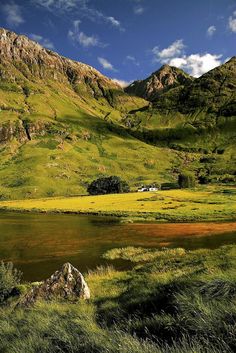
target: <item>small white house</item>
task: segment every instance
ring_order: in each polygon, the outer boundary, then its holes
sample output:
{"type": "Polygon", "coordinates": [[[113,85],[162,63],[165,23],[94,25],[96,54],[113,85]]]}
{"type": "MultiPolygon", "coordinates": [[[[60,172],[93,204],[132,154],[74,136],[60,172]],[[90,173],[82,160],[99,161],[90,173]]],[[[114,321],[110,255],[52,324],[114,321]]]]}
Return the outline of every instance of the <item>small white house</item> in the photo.
{"type": "Polygon", "coordinates": [[[142,188],[138,189],[138,192],[143,192],[154,191],[158,191],[158,188],[153,186],[149,187],[150,186],[145,187],[143,186],[142,188]]]}
{"type": "Polygon", "coordinates": [[[143,188],[138,189],[138,192],[144,192],[149,191],[149,189],[145,187],[141,187],[143,188]]]}

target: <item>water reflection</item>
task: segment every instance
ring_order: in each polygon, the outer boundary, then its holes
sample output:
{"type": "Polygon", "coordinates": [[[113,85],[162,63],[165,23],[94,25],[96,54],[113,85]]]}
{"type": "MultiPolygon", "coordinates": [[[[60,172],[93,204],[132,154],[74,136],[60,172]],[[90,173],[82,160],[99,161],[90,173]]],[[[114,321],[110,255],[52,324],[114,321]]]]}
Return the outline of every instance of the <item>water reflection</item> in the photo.
{"type": "MultiPolygon", "coordinates": [[[[82,271],[108,263],[100,257],[106,250],[116,247],[130,246],[130,245],[150,247],[183,247],[187,249],[206,248],[215,248],[224,244],[231,244],[236,242],[236,223],[210,223],[188,224],[119,224],[115,219],[90,216],[68,215],[61,215],[0,213],[0,259],[13,261],[15,265],[24,272],[24,280],[39,280],[47,277],[65,262],[70,261],[82,271]]],[[[116,261],[113,265],[120,269],[125,268],[129,265],[123,261],[116,261]]]]}

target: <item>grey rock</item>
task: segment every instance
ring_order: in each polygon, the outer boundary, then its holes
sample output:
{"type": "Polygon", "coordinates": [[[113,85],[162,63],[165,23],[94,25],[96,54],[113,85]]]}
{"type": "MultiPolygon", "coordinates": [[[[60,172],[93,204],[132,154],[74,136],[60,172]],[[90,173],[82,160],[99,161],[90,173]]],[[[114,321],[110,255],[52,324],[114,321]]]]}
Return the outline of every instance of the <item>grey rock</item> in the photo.
{"type": "Polygon", "coordinates": [[[55,299],[62,299],[71,300],[82,299],[86,300],[90,298],[90,291],[88,286],[82,274],[74,267],[69,263],[65,263],[60,270],[56,271],[51,277],[47,279],[38,285],[32,288],[22,299],[19,304],[21,306],[29,306],[34,305],[36,301],[41,300],[45,300],[47,301],[55,299]]]}

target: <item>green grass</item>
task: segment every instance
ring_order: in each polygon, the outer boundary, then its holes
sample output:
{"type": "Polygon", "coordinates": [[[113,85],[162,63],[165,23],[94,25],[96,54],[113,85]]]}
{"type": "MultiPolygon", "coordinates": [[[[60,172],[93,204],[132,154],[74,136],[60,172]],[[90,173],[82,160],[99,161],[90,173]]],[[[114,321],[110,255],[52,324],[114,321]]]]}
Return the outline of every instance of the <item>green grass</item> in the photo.
{"type": "Polygon", "coordinates": [[[94,196],[84,196],[65,198],[57,198],[37,199],[13,201],[4,201],[0,202],[0,208],[7,210],[51,212],[68,212],[84,214],[93,214],[110,215],[129,218],[161,220],[172,221],[206,221],[235,220],[236,202],[236,194],[234,188],[217,187],[206,187],[204,188],[187,190],[173,190],[143,193],[137,192],[125,194],[121,194],[94,196]]]}
{"type": "MultiPolygon", "coordinates": [[[[10,297],[0,309],[0,350],[7,353],[39,352],[96,353],[191,353],[207,353],[234,352],[236,348],[235,332],[236,316],[236,277],[235,273],[236,257],[236,246],[227,246],[214,250],[208,250],[186,251],[182,249],[162,250],[135,248],[114,249],[104,255],[108,259],[122,258],[133,262],[134,268],[129,271],[119,272],[110,267],[106,268],[100,268],[87,274],[86,279],[91,290],[92,296],[88,302],[73,302],[69,303],[65,301],[39,302],[33,307],[26,310],[15,306],[19,297],[10,297]]],[[[30,288],[28,284],[17,287],[23,292],[30,288]]]]}
{"type": "Polygon", "coordinates": [[[194,171],[196,175],[208,175],[211,182],[235,181],[235,168],[236,164],[234,151],[235,139],[233,131],[235,130],[235,117],[222,118],[216,123],[217,118],[199,114],[189,116],[174,112],[160,113],[157,109],[137,110],[147,105],[146,101],[136,97],[129,97],[120,91],[110,92],[109,99],[114,98],[113,107],[104,97],[95,99],[86,91],[85,87],[79,87],[75,90],[64,77],[59,82],[46,76],[43,81],[28,71],[28,80],[15,65],[4,69],[17,76],[16,84],[2,82],[0,86],[0,126],[14,131],[8,142],[0,145],[0,200],[36,198],[54,196],[71,196],[86,193],[86,186],[93,180],[102,176],[116,175],[122,177],[135,189],[143,184],[170,182],[176,182],[179,173],[184,169],[194,171]],[[22,124],[31,127],[31,140],[20,141],[19,125],[22,129],[21,133],[25,133],[22,124]],[[27,98],[23,91],[23,87],[29,87],[30,94],[27,98]],[[200,162],[204,156],[213,162],[200,162]],[[134,125],[131,130],[128,121],[134,125]],[[128,114],[135,109],[136,113],[128,114]]]}

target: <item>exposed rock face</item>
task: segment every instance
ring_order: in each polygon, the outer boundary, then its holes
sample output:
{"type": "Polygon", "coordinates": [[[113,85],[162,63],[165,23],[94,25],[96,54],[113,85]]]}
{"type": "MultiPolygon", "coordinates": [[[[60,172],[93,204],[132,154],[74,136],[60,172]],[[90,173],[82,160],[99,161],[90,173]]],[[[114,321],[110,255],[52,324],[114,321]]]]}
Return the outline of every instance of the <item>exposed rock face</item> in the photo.
{"type": "Polygon", "coordinates": [[[19,119],[19,120],[12,121],[8,121],[1,124],[0,125],[0,143],[6,143],[11,141],[15,138],[16,139],[21,143],[23,143],[34,138],[35,137],[39,136],[43,136],[46,134],[50,127],[50,123],[45,123],[42,121],[29,122],[23,121],[19,119]]]}
{"type": "Polygon", "coordinates": [[[21,121],[17,122],[17,123],[8,121],[4,124],[0,125],[0,143],[5,143],[11,141],[14,137],[19,141],[22,143],[26,141],[27,141],[27,137],[26,132],[21,121]]]}
{"type": "Polygon", "coordinates": [[[84,90],[87,90],[87,93],[93,96],[104,96],[104,89],[121,89],[121,87],[110,79],[106,77],[90,66],[82,63],[71,60],[61,56],[56,53],[44,48],[39,44],[22,35],[18,35],[13,32],[0,28],[0,62],[1,66],[0,71],[0,79],[13,81],[17,80],[19,83],[19,78],[18,73],[20,72],[22,78],[33,79],[38,78],[42,79],[47,78],[70,84],[75,87],[77,85],[83,86],[84,90]],[[14,69],[10,68],[9,64],[13,64],[14,69]]]}
{"type": "Polygon", "coordinates": [[[83,275],[74,267],[69,263],[65,263],[60,270],[56,271],[51,277],[32,289],[29,293],[27,293],[19,305],[22,306],[29,306],[34,304],[38,300],[50,300],[59,298],[72,300],[79,299],[90,299],[90,291],[88,286],[84,279],[83,275]]]}
{"type": "Polygon", "coordinates": [[[125,89],[126,92],[146,99],[152,101],[156,99],[160,93],[172,87],[176,87],[177,86],[186,84],[193,81],[195,79],[190,76],[183,71],[174,67],[167,65],[163,65],[158,71],[154,72],[151,76],[144,80],[135,81],[125,89]]]}

